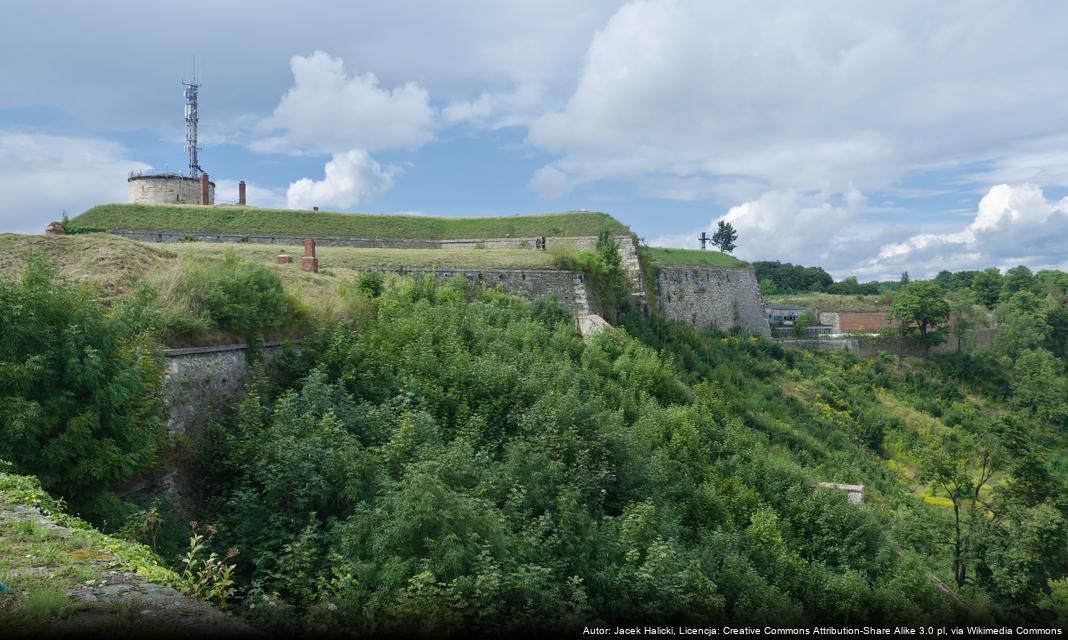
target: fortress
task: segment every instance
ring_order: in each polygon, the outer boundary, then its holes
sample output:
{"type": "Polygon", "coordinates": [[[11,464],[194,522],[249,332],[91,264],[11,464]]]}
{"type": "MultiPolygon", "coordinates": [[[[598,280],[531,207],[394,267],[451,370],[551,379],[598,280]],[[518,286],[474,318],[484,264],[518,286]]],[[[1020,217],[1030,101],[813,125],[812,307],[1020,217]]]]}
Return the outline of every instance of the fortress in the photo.
{"type": "MultiPolygon", "coordinates": [[[[737,329],[763,336],[771,336],[753,269],[730,258],[729,267],[703,264],[644,264],[635,235],[609,215],[582,211],[555,215],[456,219],[407,216],[376,216],[310,211],[288,211],[247,207],[245,181],[240,182],[237,206],[215,206],[215,185],[200,166],[198,153],[199,87],[195,74],[191,82],[184,82],[187,173],[130,174],[127,180],[129,204],[97,206],[74,219],[72,229],[103,231],[141,242],[172,243],[181,242],[244,243],[311,247],[317,274],[319,261],[314,256],[314,246],[391,249],[455,249],[475,251],[553,251],[557,246],[589,251],[596,247],[598,235],[607,228],[616,242],[630,289],[632,308],[689,323],[700,329],[712,326],[724,331],[737,329]]],[[[466,264],[450,269],[429,269],[439,278],[460,275],[472,282],[495,286],[529,299],[551,295],[576,315],[597,314],[601,309],[583,274],[557,269],[466,268],[466,264]]],[[[378,270],[405,273],[421,272],[415,265],[393,264],[375,266],[378,270]]],[[[63,233],[62,225],[53,222],[48,233],[63,233]]],[[[278,264],[287,264],[289,256],[279,255],[278,264]]]]}
{"type": "MultiPolygon", "coordinates": [[[[700,330],[712,326],[723,331],[739,330],[762,336],[771,336],[754,273],[747,264],[728,258],[733,266],[712,266],[705,264],[643,264],[636,237],[616,219],[603,213],[583,212],[489,218],[439,218],[419,216],[348,214],[321,211],[260,209],[241,204],[234,206],[197,206],[169,204],[117,204],[96,206],[70,222],[85,229],[103,231],[137,241],[159,243],[195,242],[298,246],[311,239],[320,247],[394,249],[402,262],[374,266],[377,270],[401,273],[436,272],[440,278],[461,274],[470,281],[496,287],[528,299],[551,295],[575,314],[601,313],[600,303],[582,273],[550,268],[528,269],[481,267],[497,251],[553,252],[564,248],[594,250],[599,230],[609,229],[618,248],[635,310],[689,323],[700,330]],[[403,263],[404,250],[450,250],[455,262],[457,252],[471,252],[472,261],[443,269],[403,263]]],[[[131,176],[131,194],[141,194],[143,188],[166,199],[181,197],[190,179],[168,180],[166,176],[152,176],[150,180],[131,176]]],[[[201,174],[201,195],[212,192],[206,174],[201,174]]]]}

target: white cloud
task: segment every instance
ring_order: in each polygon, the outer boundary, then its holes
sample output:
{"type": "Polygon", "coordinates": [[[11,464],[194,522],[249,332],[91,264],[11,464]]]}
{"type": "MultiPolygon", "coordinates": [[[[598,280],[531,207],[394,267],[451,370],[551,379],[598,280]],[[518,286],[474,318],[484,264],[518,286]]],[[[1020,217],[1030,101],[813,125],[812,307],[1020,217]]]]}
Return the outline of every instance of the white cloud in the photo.
{"type": "MultiPolygon", "coordinates": [[[[855,274],[861,281],[896,279],[904,270],[919,278],[931,277],[943,269],[954,271],[994,266],[1005,268],[1024,263],[1035,269],[1052,268],[1068,269],[1068,198],[1050,202],[1039,187],[1033,184],[1011,185],[1001,184],[988,190],[966,226],[940,233],[915,233],[915,226],[895,225],[874,225],[867,219],[869,211],[865,196],[855,188],[842,193],[823,192],[769,191],[754,200],[732,207],[725,215],[711,221],[704,230],[713,233],[719,220],[730,222],[739,233],[737,256],[747,260],[778,260],[825,268],[838,279],[855,274]]],[[[698,247],[698,231],[687,234],[664,235],[652,240],[654,246],[698,247]]]]}
{"type": "Polygon", "coordinates": [[[0,230],[40,234],[49,221],[59,220],[64,209],[72,216],[94,205],[107,202],[124,202],[128,199],[126,179],[128,172],[151,170],[150,165],[130,159],[130,152],[118,142],[101,138],[68,136],[24,131],[0,130],[0,172],[3,176],[4,196],[0,204],[0,230]]]}
{"type": "Polygon", "coordinates": [[[435,123],[435,113],[429,102],[428,92],[412,81],[391,89],[380,88],[378,78],[373,73],[351,76],[346,72],[343,60],[332,57],[321,50],[309,56],[295,56],[290,60],[295,83],[282,98],[271,116],[265,119],[256,129],[262,136],[252,147],[262,151],[299,151],[337,153],[356,148],[370,151],[396,148],[415,149],[430,140],[435,123]]]}
{"type": "Polygon", "coordinates": [[[286,194],[287,207],[295,209],[309,209],[316,205],[325,208],[348,209],[364,202],[387,190],[392,186],[394,176],[401,170],[396,167],[384,168],[364,150],[351,150],[344,153],[334,154],[324,167],[325,178],[318,181],[308,178],[303,178],[289,185],[286,194]]]}
{"type": "MultiPolygon", "coordinates": [[[[1068,100],[1068,86],[1054,61],[1068,55],[1068,43],[1053,25],[1063,23],[1062,7],[1035,14],[1032,7],[967,2],[854,4],[816,0],[799,4],[756,4],[742,1],[656,0],[627,3],[592,39],[577,86],[564,107],[538,117],[529,128],[528,142],[559,156],[552,166],[571,175],[572,184],[615,178],[646,184],[671,176],[689,180],[730,178],[755,181],[766,189],[806,191],[824,185],[843,192],[850,183],[868,192],[889,188],[909,170],[999,159],[1010,168],[1020,165],[1014,158],[1063,130],[1059,106],[1068,100]]],[[[1057,184],[1068,184],[1068,171],[1057,169],[1057,184]]],[[[694,189],[666,190],[689,200],[694,189]]]]}
{"type": "Polygon", "coordinates": [[[536,171],[527,187],[545,199],[557,199],[567,195],[571,188],[571,183],[567,174],[551,166],[545,166],[536,171]]]}
{"type": "Polygon", "coordinates": [[[452,101],[443,109],[442,114],[446,123],[451,124],[469,123],[474,124],[488,124],[493,128],[526,124],[534,118],[535,112],[541,105],[544,91],[540,86],[529,84],[520,86],[511,91],[505,92],[483,91],[475,101],[452,101]]]}
{"type": "Polygon", "coordinates": [[[1007,267],[1023,263],[1035,268],[1068,268],[1068,197],[1056,202],[1048,201],[1040,187],[1033,184],[1012,185],[1002,184],[991,188],[981,200],[971,223],[958,231],[939,234],[917,234],[901,241],[881,246],[877,256],[867,261],[867,269],[885,269],[893,265],[905,265],[929,275],[941,270],[975,269],[990,266],[1007,267]]]}
{"type": "MultiPolygon", "coordinates": [[[[281,208],[286,206],[286,195],[281,189],[261,186],[247,181],[246,186],[246,201],[248,205],[256,207],[273,208],[281,208]]],[[[237,203],[239,199],[239,181],[224,179],[212,180],[216,183],[215,196],[215,203],[220,204],[228,204],[237,203]]]]}

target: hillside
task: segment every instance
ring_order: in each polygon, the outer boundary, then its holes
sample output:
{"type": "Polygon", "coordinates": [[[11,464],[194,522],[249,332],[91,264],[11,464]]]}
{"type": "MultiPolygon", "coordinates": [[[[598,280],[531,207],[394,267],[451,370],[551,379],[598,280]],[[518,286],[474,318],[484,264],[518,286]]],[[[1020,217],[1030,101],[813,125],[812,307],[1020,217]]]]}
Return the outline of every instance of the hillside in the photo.
{"type": "MultiPolygon", "coordinates": [[[[13,278],[24,268],[26,255],[40,253],[60,274],[79,282],[100,286],[106,298],[127,294],[139,278],[152,278],[173,268],[184,259],[198,261],[220,259],[227,251],[262,264],[290,282],[307,282],[326,278],[302,272],[292,266],[274,265],[276,255],[286,253],[300,258],[304,247],[293,245],[222,244],[197,242],[168,244],[143,243],[101,233],[65,236],[35,236],[0,233],[0,274],[13,278]]],[[[327,271],[333,283],[354,279],[359,271],[377,267],[405,267],[414,269],[457,268],[556,269],[554,258],[545,252],[524,250],[402,249],[318,247],[317,252],[322,269],[327,271]]]]}
{"type": "Polygon", "coordinates": [[[290,235],[301,237],[341,237],[395,239],[468,239],[547,236],[595,236],[604,227],[615,233],[629,233],[627,228],[608,214],[595,212],[576,212],[498,217],[438,217],[411,215],[382,215],[299,210],[269,209],[241,206],[103,204],[92,208],[70,220],[69,227],[99,230],[146,230],[290,235]]]}
{"type": "Polygon", "coordinates": [[[244,620],[270,632],[369,630],[401,634],[500,633],[531,628],[578,633],[591,619],[623,625],[772,623],[780,626],[890,624],[1056,626],[1068,621],[1068,377],[1064,287],[1041,301],[1031,290],[1010,291],[996,309],[1002,331],[989,350],[919,359],[798,351],[753,336],[729,335],[621,310],[615,329],[584,339],[567,310],[542,298],[529,302],[461,281],[302,274],[253,254],[197,243],[145,246],[104,236],[34,239],[55,264],[86,270],[137,249],[152,291],[132,284],[104,304],[91,291],[56,280],[39,260],[27,259],[23,278],[0,280],[0,391],[0,435],[0,454],[102,526],[176,555],[187,541],[189,520],[206,523],[233,568],[217,591],[244,620]],[[274,369],[257,374],[197,437],[167,439],[161,426],[163,364],[155,357],[162,328],[222,329],[253,337],[320,313],[298,351],[284,355],[274,369]],[[132,479],[176,470],[190,483],[181,516],[166,493],[123,499],[115,491],[132,479]],[[860,505],[821,483],[864,485],[860,505]],[[85,244],[112,252],[67,259],[67,248],[85,244]],[[342,313],[334,322],[322,309],[332,299],[342,313]]]}

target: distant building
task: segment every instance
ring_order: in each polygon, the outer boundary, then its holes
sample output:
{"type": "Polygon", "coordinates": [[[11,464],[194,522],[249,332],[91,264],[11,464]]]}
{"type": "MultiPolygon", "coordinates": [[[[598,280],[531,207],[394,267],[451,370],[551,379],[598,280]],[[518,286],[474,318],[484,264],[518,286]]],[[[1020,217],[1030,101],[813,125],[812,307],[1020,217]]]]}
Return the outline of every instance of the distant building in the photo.
{"type": "Polygon", "coordinates": [[[796,322],[797,318],[806,313],[812,310],[807,307],[795,305],[773,304],[769,304],[764,307],[767,318],[770,325],[793,326],[796,322]]]}

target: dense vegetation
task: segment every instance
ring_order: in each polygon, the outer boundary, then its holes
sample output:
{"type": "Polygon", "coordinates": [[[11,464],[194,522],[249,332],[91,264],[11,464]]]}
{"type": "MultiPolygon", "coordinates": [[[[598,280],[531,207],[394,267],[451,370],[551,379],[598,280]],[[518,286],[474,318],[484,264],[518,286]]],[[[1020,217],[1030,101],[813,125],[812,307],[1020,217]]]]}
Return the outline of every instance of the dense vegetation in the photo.
{"type": "Polygon", "coordinates": [[[300,237],[321,237],[325,236],[398,239],[465,239],[552,236],[593,236],[606,227],[614,233],[627,233],[627,228],[606,213],[575,212],[530,216],[449,218],[411,215],[381,215],[259,208],[242,206],[221,206],[134,204],[107,204],[95,206],[69,221],[72,230],[146,230],[290,235],[300,237]]]}
{"type": "MultiPolygon", "coordinates": [[[[568,315],[550,300],[526,303],[498,292],[369,274],[337,284],[344,322],[323,322],[297,355],[286,356],[248,385],[243,400],[176,460],[197,483],[190,497],[196,520],[216,533],[193,541],[218,551],[210,572],[186,573],[197,594],[269,629],[438,632],[555,626],[571,630],[598,620],[622,623],[772,621],[781,626],[881,621],[942,624],[968,621],[1064,625],[1068,605],[1068,404],[1066,279],[1017,273],[1002,278],[992,313],[998,329],[991,350],[935,356],[928,362],[787,350],[772,342],[630,315],[624,298],[616,306],[620,328],[583,341],[568,315]],[[865,505],[850,505],[841,492],[816,487],[822,481],[865,484],[865,505]]],[[[149,282],[105,307],[89,291],[55,278],[41,261],[31,261],[20,282],[0,284],[0,299],[17,314],[3,316],[0,358],[0,455],[73,503],[106,506],[89,515],[112,529],[124,508],[110,489],[168,449],[157,442],[159,369],[150,353],[167,319],[149,282]],[[79,448],[66,467],[40,453],[67,443],[79,448]]],[[[193,298],[194,318],[250,336],[268,330],[277,317],[302,313],[273,271],[232,257],[183,272],[173,288],[193,298]]],[[[144,505],[121,529],[173,560],[190,533],[164,502],[144,505]]],[[[596,250],[568,255],[610,293],[624,285],[613,243],[602,241],[596,250]]],[[[943,313],[985,318],[973,284],[950,293],[943,313]]],[[[897,312],[906,313],[910,296],[941,296],[933,282],[902,285],[897,312]]]]}
{"type": "Polygon", "coordinates": [[[152,463],[160,437],[162,361],[150,334],[143,333],[142,310],[136,300],[107,310],[87,290],[55,279],[50,267],[40,260],[31,260],[19,281],[0,281],[0,392],[0,460],[12,461],[20,471],[36,475],[47,488],[60,490],[73,506],[100,520],[115,515],[114,486],[152,463]]]}

